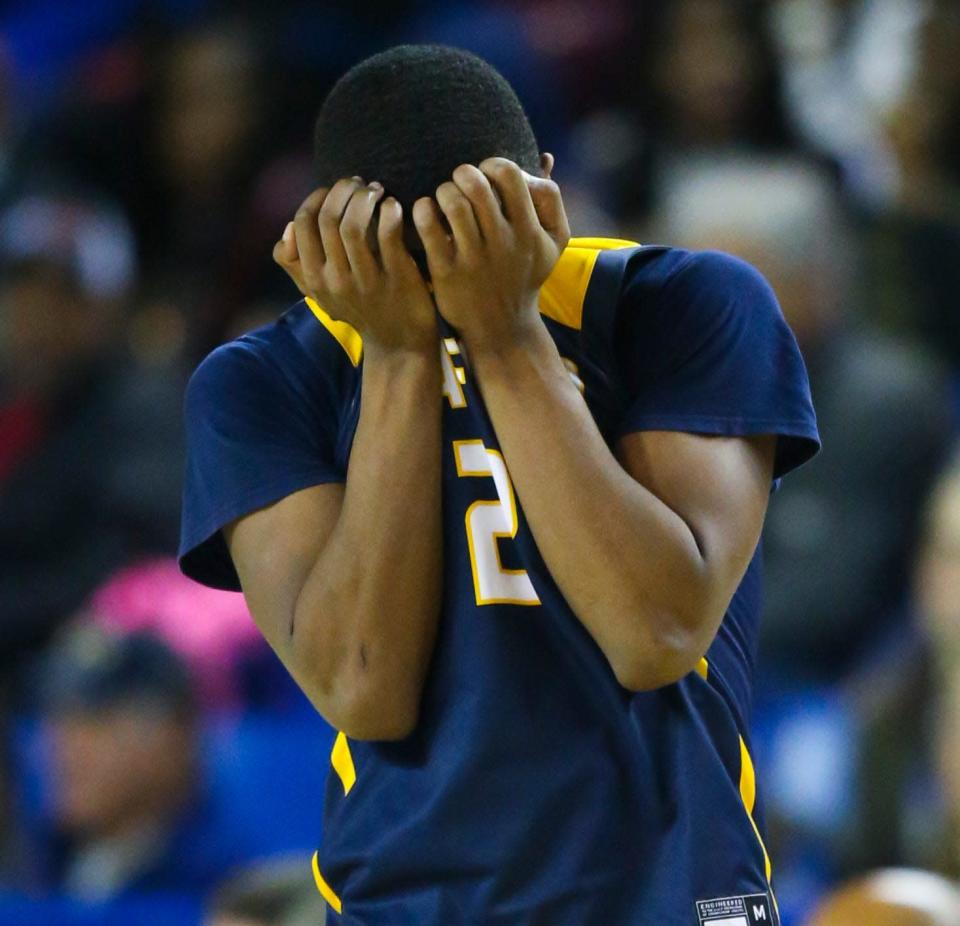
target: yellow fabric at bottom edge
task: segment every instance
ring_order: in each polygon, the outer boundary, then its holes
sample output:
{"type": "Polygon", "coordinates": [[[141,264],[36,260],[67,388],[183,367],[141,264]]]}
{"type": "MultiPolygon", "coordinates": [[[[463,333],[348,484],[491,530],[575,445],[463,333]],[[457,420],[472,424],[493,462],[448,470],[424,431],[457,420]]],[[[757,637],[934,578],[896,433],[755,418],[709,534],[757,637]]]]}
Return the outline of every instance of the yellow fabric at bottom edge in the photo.
{"type": "Polygon", "coordinates": [[[319,868],[318,853],[315,852],[312,859],[312,869],[316,885],[320,893],[324,899],[337,914],[342,914],[342,901],[325,880],[319,868]]]}

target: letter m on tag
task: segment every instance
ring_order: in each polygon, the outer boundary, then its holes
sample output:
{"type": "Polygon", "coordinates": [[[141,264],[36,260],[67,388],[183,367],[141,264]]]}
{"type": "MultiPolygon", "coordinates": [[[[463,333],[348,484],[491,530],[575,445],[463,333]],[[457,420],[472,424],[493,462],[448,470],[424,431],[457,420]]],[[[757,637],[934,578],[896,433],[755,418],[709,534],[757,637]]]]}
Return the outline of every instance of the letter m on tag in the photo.
{"type": "Polygon", "coordinates": [[[750,926],[778,926],[772,914],[769,899],[767,895],[757,895],[747,896],[743,898],[749,918],[750,926]]]}

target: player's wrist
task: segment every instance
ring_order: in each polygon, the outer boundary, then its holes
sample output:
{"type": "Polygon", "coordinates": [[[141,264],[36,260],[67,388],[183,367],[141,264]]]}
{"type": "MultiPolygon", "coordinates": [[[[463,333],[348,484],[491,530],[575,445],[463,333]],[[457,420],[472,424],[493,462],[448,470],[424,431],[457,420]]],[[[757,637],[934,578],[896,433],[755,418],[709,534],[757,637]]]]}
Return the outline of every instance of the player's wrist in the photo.
{"type": "Polygon", "coordinates": [[[390,355],[415,357],[436,356],[439,339],[439,331],[435,316],[431,314],[430,318],[419,322],[407,321],[381,331],[372,329],[363,332],[363,339],[366,351],[385,356],[390,355]]]}
{"type": "Polygon", "coordinates": [[[517,316],[507,325],[480,328],[460,333],[468,355],[474,365],[487,363],[489,361],[508,361],[523,356],[529,356],[552,346],[552,341],[539,313],[535,312],[517,316]]]}
{"type": "Polygon", "coordinates": [[[364,356],[366,365],[373,364],[399,371],[414,369],[439,370],[439,334],[435,331],[432,336],[412,337],[385,340],[373,337],[364,340],[364,356]]]}

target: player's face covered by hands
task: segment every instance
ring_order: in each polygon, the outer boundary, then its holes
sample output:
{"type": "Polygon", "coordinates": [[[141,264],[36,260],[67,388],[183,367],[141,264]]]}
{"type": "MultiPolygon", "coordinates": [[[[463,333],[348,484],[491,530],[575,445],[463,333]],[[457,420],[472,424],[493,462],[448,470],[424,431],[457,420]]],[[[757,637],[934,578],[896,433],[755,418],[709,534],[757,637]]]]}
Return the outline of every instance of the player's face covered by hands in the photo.
{"type": "Polygon", "coordinates": [[[437,333],[435,308],[426,284],[404,241],[402,205],[394,198],[386,197],[380,183],[365,184],[359,177],[338,181],[331,189],[320,188],[308,196],[274,248],[273,258],[289,275],[303,295],[314,298],[333,319],[346,322],[358,331],[367,346],[389,349],[436,349],[437,333]]]}
{"type": "Polygon", "coordinates": [[[438,187],[435,200],[423,197],[414,204],[413,221],[424,245],[437,307],[442,316],[459,331],[470,349],[497,349],[521,339],[539,322],[538,291],[550,273],[571,236],[559,189],[551,179],[533,177],[505,158],[489,158],[478,166],[462,165],[454,171],[452,179],[438,187]]]}

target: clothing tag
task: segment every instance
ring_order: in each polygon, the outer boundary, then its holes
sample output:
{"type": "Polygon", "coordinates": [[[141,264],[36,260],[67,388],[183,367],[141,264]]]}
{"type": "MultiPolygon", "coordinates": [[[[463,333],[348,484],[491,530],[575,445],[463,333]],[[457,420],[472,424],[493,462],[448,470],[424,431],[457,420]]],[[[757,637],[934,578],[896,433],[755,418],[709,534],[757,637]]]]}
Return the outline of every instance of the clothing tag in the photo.
{"type": "Polygon", "coordinates": [[[757,894],[696,901],[699,926],[778,926],[769,898],[767,894],[757,894]]]}

